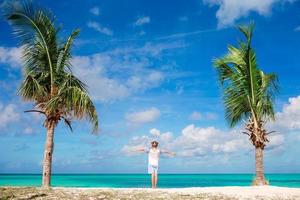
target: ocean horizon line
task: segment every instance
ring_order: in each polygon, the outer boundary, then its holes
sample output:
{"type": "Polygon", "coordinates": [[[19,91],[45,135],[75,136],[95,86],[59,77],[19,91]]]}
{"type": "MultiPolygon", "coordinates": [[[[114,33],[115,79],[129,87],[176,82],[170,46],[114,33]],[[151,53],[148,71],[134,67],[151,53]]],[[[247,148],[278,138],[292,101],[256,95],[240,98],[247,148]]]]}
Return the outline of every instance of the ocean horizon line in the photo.
{"type": "MultiPolygon", "coordinates": [[[[148,173],[52,173],[52,175],[148,175],[148,173]]],[[[255,173],[160,173],[160,175],[255,175],[255,173]]],[[[0,175],[40,175],[43,173],[0,173],[0,175]]],[[[300,172],[290,173],[292,172],[281,172],[279,173],[265,173],[265,175],[286,175],[291,174],[300,175],[300,172]]]]}

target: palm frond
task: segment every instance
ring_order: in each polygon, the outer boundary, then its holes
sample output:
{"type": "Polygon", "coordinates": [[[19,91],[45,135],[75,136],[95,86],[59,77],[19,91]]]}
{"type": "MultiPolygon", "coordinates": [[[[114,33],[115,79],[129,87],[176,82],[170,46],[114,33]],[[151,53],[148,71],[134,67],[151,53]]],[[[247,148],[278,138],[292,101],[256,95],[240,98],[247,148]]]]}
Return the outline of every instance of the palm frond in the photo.
{"type": "Polygon", "coordinates": [[[63,119],[66,125],[70,128],[71,132],[73,132],[73,129],[71,125],[71,120],[66,118],[67,117],[61,116],[63,119]]]}
{"type": "Polygon", "coordinates": [[[92,124],[93,126],[93,132],[96,133],[98,129],[98,117],[95,106],[86,91],[84,91],[77,87],[73,86],[67,86],[69,87],[63,89],[58,92],[57,96],[53,97],[47,104],[45,109],[49,112],[55,112],[56,109],[60,107],[60,105],[63,105],[63,109],[68,113],[72,113],[72,116],[74,116],[78,119],[82,119],[85,118],[89,120],[92,124]]]}
{"type": "Polygon", "coordinates": [[[59,54],[57,64],[57,69],[56,67],[57,73],[58,73],[66,69],[64,68],[67,67],[71,72],[70,66],[71,68],[70,58],[71,60],[71,48],[73,44],[74,39],[77,37],[80,31],[79,29],[75,29],[77,30],[73,31],[69,37],[66,42],[63,46],[59,51],[59,54]]]}
{"type": "Polygon", "coordinates": [[[247,44],[250,45],[251,45],[251,43],[254,27],[255,29],[255,25],[254,22],[251,21],[249,25],[240,25],[236,27],[242,32],[245,37],[247,41],[247,44]]]}
{"type": "Polygon", "coordinates": [[[251,47],[252,36],[255,24],[251,23],[247,27],[246,25],[238,26],[238,29],[242,32],[246,39],[245,42],[239,40],[239,46],[235,47],[231,45],[228,46],[228,53],[224,56],[213,60],[214,66],[218,73],[220,82],[224,91],[223,97],[225,108],[225,116],[231,127],[234,126],[244,118],[253,117],[258,121],[268,119],[274,119],[273,101],[274,93],[277,88],[277,77],[273,74],[266,74],[258,68],[257,64],[255,51],[251,47]]]}
{"type": "Polygon", "coordinates": [[[57,31],[58,31],[55,27],[54,17],[48,12],[39,8],[35,8],[31,3],[27,2],[23,2],[21,6],[16,6],[16,4],[12,4],[10,8],[7,11],[5,15],[8,20],[12,26],[14,35],[19,39],[20,43],[23,48],[23,56],[25,68],[33,69],[34,68],[39,71],[45,71],[46,66],[50,75],[50,84],[52,88],[54,81],[55,64],[57,61],[57,31]]]}
{"type": "Polygon", "coordinates": [[[25,78],[20,87],[18,93],[22,96],[24,100],[30,101],[33,100],[38,101],[46,96],[47,96],[47,92],[43,86],[44,85],[41,85],[39,80],[37,78],[39,77],[32,75],[34,74],[28,74],[25,78]]]}

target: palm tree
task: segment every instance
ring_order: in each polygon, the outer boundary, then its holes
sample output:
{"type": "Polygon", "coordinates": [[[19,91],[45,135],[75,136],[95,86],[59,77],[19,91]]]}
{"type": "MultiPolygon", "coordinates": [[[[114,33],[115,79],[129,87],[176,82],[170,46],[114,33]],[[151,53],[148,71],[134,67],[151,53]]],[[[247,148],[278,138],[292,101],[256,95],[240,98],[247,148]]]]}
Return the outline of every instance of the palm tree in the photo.
{"type": "Polygon", "coordinates": [[[223,91],[223,97],[225,108],[225,116],[231,127],[233,127],[238,124],[241,120],[246,119],[246,131],[242,132],[248,135],[250,140],[255,148],[255,158],[256,176],[253,182],[254,185],[266,185],[267,183],[264,176],[263,157],[263,151],[268,141],[267,135],[271,133],[266,131],[265,126],[266,122],[270,120],[275,120],[273,106],[274,94],[277,88],[277,78],[275,74],[267,74],[262,71],[258,67],[255,51],[251,46],[254,24],[250,23],[249,25],[243,25],[237,27],[244,36],[246,40],[244,41],[239,41],[239,46],[235,47],[231,45],[228,46],[228,53],[224,56],[213,60],[223,91]]]}
{"type": "Polygon", "coordinates": [[[8,6],[6,16],[13,28],[14,33],[19,40],[23,51],[24,79],[19,89],[19,93],[25,101],[34,101],[34,108],[24,112],[38,112],[45,116],[44,126],[47,130],[44,157],[42,187],[50,187],[51,183],[51,172],[54,134],[54,130],[61,119],[72,129],[71,124],[71,118],[81,119],[86,118],[93,124],[93,132],[96,133],[98,129],[98,119],[95,107],[88,94],[85,84],[80,81],[72,72],[71,59],[71,49],[75,38],[78,34],[79,30],[73,31],[66,41],[60,41],[58,37],[59,29],[55,24],[55,19],[51,13],[42,9],[34,7],[28,3],[23,3],[22,5],[14,4],[8,6]]]}

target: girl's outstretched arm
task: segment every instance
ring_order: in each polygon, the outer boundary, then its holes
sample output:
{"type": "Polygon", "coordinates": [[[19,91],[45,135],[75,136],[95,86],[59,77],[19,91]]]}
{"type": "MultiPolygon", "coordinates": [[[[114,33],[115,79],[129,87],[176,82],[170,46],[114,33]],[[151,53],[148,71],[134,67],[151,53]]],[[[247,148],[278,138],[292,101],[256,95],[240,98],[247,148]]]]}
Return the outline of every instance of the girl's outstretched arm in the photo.
{"type": "Polygon", "coordinates": [[[148,152],[147,149],[143,148],[138,148],[140,149],[135,150],[139,152],[143,152],[147,153],[148,152]]]}
{"type": "Polygon", "coordinates": [[[177,154],[175,152],[171,152],[166,150],[161,150],[161,153],[170,155],[171,156],[175,156],[177,154]]]}

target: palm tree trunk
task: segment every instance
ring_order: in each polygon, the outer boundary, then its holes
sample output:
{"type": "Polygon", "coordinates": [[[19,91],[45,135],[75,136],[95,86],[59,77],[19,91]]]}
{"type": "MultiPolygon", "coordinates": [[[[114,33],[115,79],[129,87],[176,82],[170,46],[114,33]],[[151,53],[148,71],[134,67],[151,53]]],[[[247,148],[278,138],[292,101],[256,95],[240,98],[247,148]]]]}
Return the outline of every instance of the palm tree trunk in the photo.
{"type": "Polygon", "coordinates": [[[45,147],[44,154],[43,171],[42,186],[45,187],[50,187],[51,183],[51,177],[52,161],[52,157],[54,145],[53,138],[54,140],[54,133],[55,123],[56,122],[52,121],[50,123],[49,121],[49,126],[47,126],[47,131],[45,147]]]}
{"type": "Polygon", "coordinates": [[[267,184],[265,180],[264,174],[263,157],[263,148],[261,147],[255,147],[255,163],[256,173],[256,177],[253,183],[255,185],[265,185],[267,184]]]}

